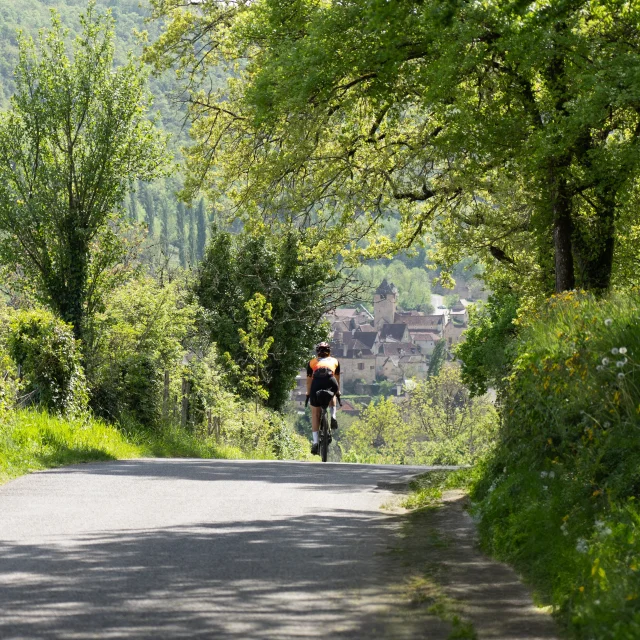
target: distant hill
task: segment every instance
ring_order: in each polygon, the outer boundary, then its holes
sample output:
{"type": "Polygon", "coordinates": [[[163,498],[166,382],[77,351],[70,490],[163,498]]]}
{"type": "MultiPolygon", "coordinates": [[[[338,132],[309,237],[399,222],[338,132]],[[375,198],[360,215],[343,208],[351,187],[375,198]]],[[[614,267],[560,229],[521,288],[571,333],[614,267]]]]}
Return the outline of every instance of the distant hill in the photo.
{"type": "MultiPolygon", "coordinates": [[[[27,2],[19,0],[0,0],[0,109],[5,107],[14,90],[13,72],[18,56],[17,29],[36,37],[39,29],[50,26],[50,9],[58,10],[64,25],[70,29],[72,36],[80,30],[79,14],[87,8],[87,0],[31,0],[27,2]]],[[[116,21],[116,59],[119,64],[126,60],[127,52],[131,50],[140,51],[133,34],[135,30],[141,31],[147,29],[153,37],[159,28],[155,25],[145,23],[145,19],[150,15],[150,10],[144,0],[97,0],[97,7],[101,10],[110,9],[116,21]]],[[[187,141],[187,136],[182,127],[182,112],[172,102],[171,96],[176,94],[177,87],[170,72],[159,78],[151,78],[150,87],[154,95],[154,110],[160,113],[162,125],[174,138],[174,145],[176,149],[187,141]]]]}

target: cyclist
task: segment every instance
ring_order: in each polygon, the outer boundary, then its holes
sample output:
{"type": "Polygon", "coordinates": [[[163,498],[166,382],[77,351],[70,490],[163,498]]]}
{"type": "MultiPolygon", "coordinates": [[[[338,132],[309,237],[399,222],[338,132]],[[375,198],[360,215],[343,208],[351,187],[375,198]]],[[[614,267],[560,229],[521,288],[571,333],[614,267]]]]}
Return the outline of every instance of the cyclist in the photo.
{"type": "Polygon", "coordinates": [[[307,392],[305,405],[310,402],[312,409],[312,432],[313,442],[311,450],[311,454],[318,455],[318,435],[321,412],[321,407],[316,396],[317,392],[321,390],[328,390],[334,393],[330,404],[332,408],[331,423],[331,429],[337,429],[338,425],[336,417],[336,398],[339,397],[340,367],[339,361],[331,355],[330,345],[326,342],[320,342],[316,347],[317,357],[310,360],[307,366],[307,392]]]}

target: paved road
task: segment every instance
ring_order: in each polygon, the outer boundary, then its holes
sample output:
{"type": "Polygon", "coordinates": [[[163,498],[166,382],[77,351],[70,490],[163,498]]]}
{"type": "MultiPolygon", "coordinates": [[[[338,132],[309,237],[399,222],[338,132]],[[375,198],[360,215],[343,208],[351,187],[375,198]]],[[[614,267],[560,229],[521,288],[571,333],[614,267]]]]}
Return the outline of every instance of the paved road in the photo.
{"type": "Polygon", "coordinates": [[[77,466],[29,475],[0,487],[0,639],[32,638],[228,638],[233,640],[307,638],[411,638],[414,632],[398,616],[392,587],[396,579],[389,553],[399,532],[398,520],[378,508],[392,497],[387,485],[403,481],[416,468],[284,462],[250,462],[195,460],[139,460],[77,466]]]}

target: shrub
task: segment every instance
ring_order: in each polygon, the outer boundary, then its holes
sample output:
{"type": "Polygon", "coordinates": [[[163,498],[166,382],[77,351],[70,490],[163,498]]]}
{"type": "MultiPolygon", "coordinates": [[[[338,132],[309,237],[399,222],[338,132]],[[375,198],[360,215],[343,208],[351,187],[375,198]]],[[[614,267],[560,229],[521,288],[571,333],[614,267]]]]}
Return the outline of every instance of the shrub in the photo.
{"type": "MultiPolygon", "coordinates": [[[[188,302],[186,290],[177,282],[162,285],[149,277],[142,276],[123,285],[110,296],[104,311],[96,316],[90,329],[87,351],[87,374],[91,390],[91,405],[98,415],[118,421],[132,419],[145,426],[157,425],[162,415],[164,375],[167,370],[174,385],[181,385],[183,360],[187,352],[184,343],[189,334],[195,332],[196,307],[188,302]]],[[[177,396],[181,391],[174,387],[172,395],[177,396]]]]}
{"type": "Polygon", "coordinates": [[[501,444],[486,462],[474,492],[483,542],[500,557],[514,563],[556,607],[563,621],[580,637],[610,640],[640,637],[640,568],[635,560],[640,554],[640,510],[637,505],[640,491],[640,297],[636,292],[598,300],[589,295],[572,292],[554,297],[520,325],[513,370],[503,390],[501,444]]]}
{"type": "Polygon", "coordinates": [[[462,380],[474,395],[484,395],[490,387],[499,389],[510,372],[515,354],[513,347],[517,329],[513,322],[517,315],[519,300],[513,292],[499,292],[490,296],[486,304],[477,309],[471,307],[469,327],[465,333],[465,341],[455,346],[455,354],[462,362],[462,380]]]}
{"type": "Polygon", "coordinates": [[[57,413],[78,414],[86,410],[88,397],[80,350],[70,325],[57,318],[51,312],[41,309],[26,311],[17,311],[10,316],[7,342],[9,355],[20,369],[24,395],[21,400],[22,404],[36,405],[57,413]]]}

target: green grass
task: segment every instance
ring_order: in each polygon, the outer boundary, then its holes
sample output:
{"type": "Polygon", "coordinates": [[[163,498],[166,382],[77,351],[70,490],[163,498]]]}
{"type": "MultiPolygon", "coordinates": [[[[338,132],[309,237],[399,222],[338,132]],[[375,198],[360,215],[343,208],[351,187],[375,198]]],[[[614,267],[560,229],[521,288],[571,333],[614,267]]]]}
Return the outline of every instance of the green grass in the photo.
{"type": "Polygon", "coordinates": [[[413,480],[409,485],[410,493],[400,505],[407,509],[418,509],[435,505],[440,501],[444,490],[459,489],[467,489],[471,486],[474,475],[474,470],[470,468],[456,471],[435,471],[426,473],[413,480]]]}
{"type": "Polygon", "coordinates": [[[251,458],[259,455],[226,445],[219,445],[211,439],[202,439],[182,429],[169,427],[155,431],[122,430],[98,420],[88,418],[70,419],[52,416],[44,412],[29,410],[22,410],[9,413],[0,420],[0,484],[31,471],[85,462],[147,457],[251,458]]]}

